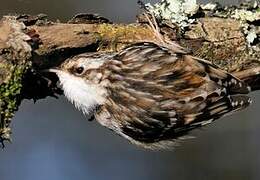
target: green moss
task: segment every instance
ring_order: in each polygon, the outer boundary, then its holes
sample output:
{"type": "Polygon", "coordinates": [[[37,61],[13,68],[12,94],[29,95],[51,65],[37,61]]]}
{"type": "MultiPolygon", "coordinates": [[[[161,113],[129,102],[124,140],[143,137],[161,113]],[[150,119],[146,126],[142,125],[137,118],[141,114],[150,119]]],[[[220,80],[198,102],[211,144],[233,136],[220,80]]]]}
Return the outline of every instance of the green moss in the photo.
{"type": "Polygon", "coordinates": [[[106,24],[102,24],[97,27],[97,31],[100,35],[102,40],[103,38],[104,40],[108,39],[110,40],[112,39],[116,39],[124,37],[130,33],[131,33],[131,29],[132,29],[136,30],[135,26],[133,26],[129,25],[129,26],[106,24]]]}
{"type": "Polygon", "coordinates": [[[11,131],[9,127],[11,119],[14,115],[14,112],[17,111],[19,105],[21,101],[22,77],[23,78],[24,73],[30,65],[28,62],[27,64],[23,65],[13,65],[10,69],[9,67],[10,72],[9,73],[11,74],[10,77],[7,82],[2,83],[0,86],[0,114],[1,118],[0,125],[0,141],[6,140],[10,140],[10,135],[11,131]]]}
{"type": "Polygon", "coordinates": [[[96,33],[95,33],[97,38],[100,42],[99,45],[99,49],[104,49],[107,51],[114,51],[120,49],[121,49],[122,43],[136,39],[139,38],[135,35],[138,34],[140,34],[140,32],[147,36],[146,31],[148,34],[149,30],[146,29],[148,28],[140,28],[140,26],[130,25],[124,26],[126,25],[103,24],[99,24],[96,29],[96,33]]]}

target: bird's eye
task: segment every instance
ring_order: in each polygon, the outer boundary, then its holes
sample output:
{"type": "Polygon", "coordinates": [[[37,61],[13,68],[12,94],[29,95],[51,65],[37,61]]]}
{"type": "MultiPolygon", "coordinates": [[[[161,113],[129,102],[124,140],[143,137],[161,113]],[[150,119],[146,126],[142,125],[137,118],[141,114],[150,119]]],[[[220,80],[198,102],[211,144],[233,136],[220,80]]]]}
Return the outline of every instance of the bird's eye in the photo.
{"type": "Polygon", "coordinates": [[[75,72],[77,75],[81,75],[83,73],[84,69],[84,67],[80,66],[79,68],[78,66],[75,70],[75,72]]]}

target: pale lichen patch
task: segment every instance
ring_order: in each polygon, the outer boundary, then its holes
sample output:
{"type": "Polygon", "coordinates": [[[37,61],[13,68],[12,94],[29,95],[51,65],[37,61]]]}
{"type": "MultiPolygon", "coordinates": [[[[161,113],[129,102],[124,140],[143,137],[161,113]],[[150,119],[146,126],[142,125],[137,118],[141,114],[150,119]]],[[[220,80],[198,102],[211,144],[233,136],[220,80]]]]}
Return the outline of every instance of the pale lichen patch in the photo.
{"type": "Polygon", "coordinates": [[[196,1],[197,0],[164,0],[160,2],[153,5],[149,4],[151,3],[146,4],[146,6],[150,12],[154,14],[158,19],[169,20],[174,24],[178,24],[178,25],[182,30],[187,27],[194,22],[195,22],[195,18],[191,17],[198,12],[199,6],[196,1]]]}
{"type": "Polygon", "coordinates": [[[240,9],[235,9],[231,15],[231,17],[240,21],[243,32],[245,35],[248,45],[249,47],[254,46],[254,49],[260,51],[260,48],[255,45],[254,42],[259,41],[260,41],[260,30],[259,23],[256,23],[260,21],[260,13],[259,8],[260,10],[260,6],[259,2],[255,1],[256,2],[252,5],[248,4],[246,7],[248,8],[240,9]]]}
{"type": "Polygon", "coordinates": [[[239,20],[252,22],[256,21],[260,19],[260,11],[257,11],[253,12],[248,10],[242,9],[237,9],[234,11],[234,15],[230,16],[236,19],[240,19],[239,20]]]}

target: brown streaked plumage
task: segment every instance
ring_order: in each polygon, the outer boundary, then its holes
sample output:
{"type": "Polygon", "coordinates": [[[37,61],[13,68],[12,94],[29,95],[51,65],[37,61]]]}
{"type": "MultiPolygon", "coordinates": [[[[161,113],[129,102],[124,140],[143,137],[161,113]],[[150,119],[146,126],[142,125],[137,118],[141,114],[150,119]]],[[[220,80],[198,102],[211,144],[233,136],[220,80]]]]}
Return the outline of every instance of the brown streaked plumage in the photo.
{"type": "Polygon", "coordinates": [[[102,53],[82,54],[66,61],[62,64],[59,70],[54,70],[59,77],[66,96],[80,109],[86,113],[90,113],[94,111],[94,115],[97,121],[134,143],[149,148],[164,148],[173,145],[179,138],[184,136],[191,130],[205,125],[225,115],[247,107],[251,102],[250,98],[244,94],[249,93],[250,89],[246,84],[235,77],[207,61],[199,59],[183,53],[170,50],[152,43],[138,43],[130,46],[117,53],[102,53]]]}

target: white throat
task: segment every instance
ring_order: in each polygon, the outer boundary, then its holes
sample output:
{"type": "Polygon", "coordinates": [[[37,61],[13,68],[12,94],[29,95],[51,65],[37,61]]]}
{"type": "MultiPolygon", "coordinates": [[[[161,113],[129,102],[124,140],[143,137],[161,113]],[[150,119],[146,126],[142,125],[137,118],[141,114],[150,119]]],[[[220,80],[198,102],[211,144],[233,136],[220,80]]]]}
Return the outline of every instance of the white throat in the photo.
{"type": "Polygon", "coordinates": [[[57,74],[59,78],[62,87],[64,91],[64,94],[70,102],[72,102],[75,106],[77,108],[83,112],[85,114],[90,114],[97,105],[100,105],[104,103],[105,99],[105,90],[101,87],[97,85],[89,83],[87,83],[84,79],[71,75],[70,74],[65,72],[59,71],[57,74]]]}

